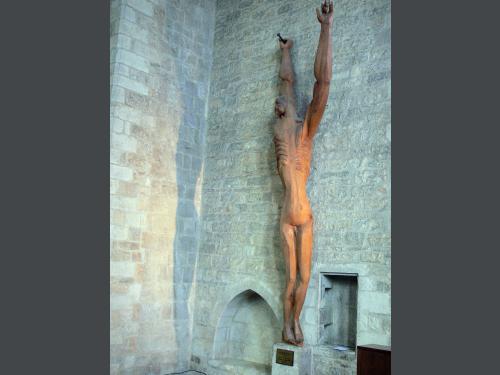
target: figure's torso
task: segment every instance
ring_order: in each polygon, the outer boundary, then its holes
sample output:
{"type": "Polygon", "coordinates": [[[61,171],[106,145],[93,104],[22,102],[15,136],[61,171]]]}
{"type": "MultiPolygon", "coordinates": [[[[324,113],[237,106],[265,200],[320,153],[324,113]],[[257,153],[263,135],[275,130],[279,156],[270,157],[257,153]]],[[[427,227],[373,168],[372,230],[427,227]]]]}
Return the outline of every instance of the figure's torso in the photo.
{"type": "Polygon", "coordinates": [[[306,192],[306,185],[310,170],[310,165],[312,150],[312,140],[308,137],[304,135],[304,125],[303,121],[298,121],[292,118],[284,117],[277,120],[274,130],[274,139],[277,162],[277,168],[285,190],[284,205],[282,209],[282,214],[289,217],[294,223],[294,225],[299,225],[305,221],[309,220],[312,214],[306,192]]]}

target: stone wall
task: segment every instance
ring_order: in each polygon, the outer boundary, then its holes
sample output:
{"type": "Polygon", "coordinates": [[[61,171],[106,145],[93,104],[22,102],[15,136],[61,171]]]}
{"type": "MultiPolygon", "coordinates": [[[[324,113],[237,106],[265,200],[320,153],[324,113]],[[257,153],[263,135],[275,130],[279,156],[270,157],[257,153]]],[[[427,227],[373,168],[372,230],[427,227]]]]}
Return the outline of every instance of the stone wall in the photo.
{"type": "Polygon", "coordinates": [[[203,149],[212,52],[215,6],[215,0],[193,0],[189,1],[169,0],[111,0],[111,147],[110,156],[111,232],[110,236],[111,328],[111,374],[163,374],[176,370],[186,370],[189,366],[196,254],[198,248],[203,149]]]}
{"type": "MultiPolygon", "coordinates": [[[[281,253],[278,224],[283,190],[276,169],[272,130],[274,121],[273,102],[278,92],[278,72],[280,57],[276,36],[277,32],[296,41],[292,56],[295,66],[299,112],[302,116],[312,95],[314,58],[319,36],[319,26],[314,13],[320,1],[306,0],[288,1],[218,0],[217,4],[202,199],[202,228],[196,276],[197,293],[195,309],[191,364],[195,369],[206,370],[213,351],[214,337],[219,320],[226,305],[237,295],[248,288],[255,291],[271,306],[281,306],[281,294],[284,283],[284,265],[281,253]]],[[[350,272],[359,274],[357,344],[390,344],[391,291],[390,248],[390,70],[390,0],[336,0],[333,33],[333,75],[328,106],[315,141],[308,191],[315,217],[312,277],[304,307],[302,321],[307,344],[318,344],[318,312],[319,272],[350,272]]],[[[314,351],[317,375],[324,369],[335,369],[336,374],[348,374],[354,371],[353,355],[326,355],[330,349],[317,346],[314,351]]]]}

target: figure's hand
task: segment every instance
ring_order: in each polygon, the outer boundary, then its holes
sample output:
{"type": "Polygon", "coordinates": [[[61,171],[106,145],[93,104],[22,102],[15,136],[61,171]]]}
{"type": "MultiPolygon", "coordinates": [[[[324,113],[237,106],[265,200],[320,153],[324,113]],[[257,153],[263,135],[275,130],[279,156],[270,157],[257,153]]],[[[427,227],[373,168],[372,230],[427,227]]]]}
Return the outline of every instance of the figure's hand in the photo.
{"type": "Polygon", "coordinates": [[[287,38],[286,43],[279,41],[280,47],[282,49],[291,49],[293,46],[293,40],[287,38]]]}
{"type": "Polygon", "coordinates": [[[333,21],[333,1],[329,0],[329,4],[327,4],[327,0],[325,0],[323,5],[322,3],[321,11],[319,8],[316,8],[317,17],[319,22],[322,24],[331,25],[333,21]]]}

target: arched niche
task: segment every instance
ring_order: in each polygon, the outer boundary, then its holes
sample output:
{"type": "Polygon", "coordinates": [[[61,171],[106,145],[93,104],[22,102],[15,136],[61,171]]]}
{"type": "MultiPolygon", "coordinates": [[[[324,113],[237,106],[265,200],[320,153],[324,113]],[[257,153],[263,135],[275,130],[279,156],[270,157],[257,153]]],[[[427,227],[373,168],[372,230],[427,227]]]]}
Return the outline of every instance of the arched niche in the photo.
{"type": "Polygon", "coordinates": [[[220,370],[236,373],[255,374],[270,374],[272,357],[272,350],[273,344],[280,341],[281,335],[281,327],[279,321],[271,307],[261,295],[253,290],[249,289],[240,293],[229,302],[223,311],[219,320],[214,339],[213,356],[210,366],[220,370]]]}

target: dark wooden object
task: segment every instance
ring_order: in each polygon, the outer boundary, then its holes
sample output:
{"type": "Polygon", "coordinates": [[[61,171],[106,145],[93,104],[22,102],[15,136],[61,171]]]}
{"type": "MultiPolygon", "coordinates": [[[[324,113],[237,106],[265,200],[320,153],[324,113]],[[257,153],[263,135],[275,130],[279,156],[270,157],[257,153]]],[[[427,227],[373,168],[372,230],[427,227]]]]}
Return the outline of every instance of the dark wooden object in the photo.
{"type": "Polygon", "coordinates": [[[391,375],[391,348],[386,346],[374,345],[363,345],[357,347],[357,375],[391,375]]]}

